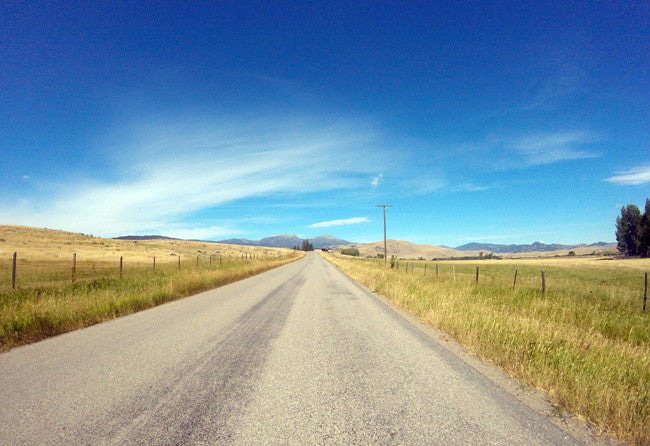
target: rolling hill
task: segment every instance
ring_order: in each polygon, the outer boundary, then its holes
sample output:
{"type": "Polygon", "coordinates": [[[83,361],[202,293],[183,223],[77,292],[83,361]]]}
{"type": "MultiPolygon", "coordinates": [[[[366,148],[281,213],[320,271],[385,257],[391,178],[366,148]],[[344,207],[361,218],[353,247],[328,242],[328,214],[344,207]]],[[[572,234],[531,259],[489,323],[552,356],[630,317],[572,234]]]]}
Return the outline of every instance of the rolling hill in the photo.
{"type": "Polygon", "coordinates": [[[128,261],[149,261],[155,255],[159,262],[174,261],[180,256],[193,258],[199,255],[217,254],[228,255],[256,254],[263,255],[275,255],[279,252],[289,252],[283,249],[278,250],[266,247],[248,246],[238,246],[213,242],[182,240],[166,238],[136,239],[112,239],[51,229],[13,225],[0,225],[0,261],[9,262],[14,252],[18,252],[19,260],[24,261],[72,259],[73,254],[77,254],[78,260],[117,261],[122,256],[128,261]]]}
{"type": "MultiPolygon", "coordinates": [[[[508,258],[567,256],[572,251],[576,255],[609,255],[616,254],[616,244],[603,242],[587,245],[544,245],[549,246],[564,247],[565,249],[543,251],[544,246],[539,246],[539,243],[528,245],[499,245],[503,246],[526,246],[541,249],[536,251],[525,251],[521,250],[514,252],[493,251],[488,249],[480,249],[468,250],[469,245],[463,245],[463,250],[448,247],[413,243],[407,241],[393,240],[387,240],[387,249],[389,257],[394,254],[397,258],[410,259],[444,259],[470,257],[478,257],[481,253],[485,254],[494,253],[501,257],[508,258]]],[[[378,254],[383,254],[384,250],[383,241],[365,244],[353,244],[335,247],[337,251],[350,246],[358,248],[361,256],[368,257],[374,257],[378,254]]],[[[484,244],[474,244],[470,246],[478,248],[488,246],[484,244]]]]}
{"type": "MultiPolygon", "coordinates": [[[[418,258],[430,259],[434,258],[438,259],[447,258],[479,255],[479,251],[461,251],[451,248],[424,244],[420,245],[406,241],[388,239],[387,244],[388,256],[395,255],[399,258],[417,259],[418,258]]],[[[384,243],[381,241],[367,244],[353,244],[346,246],[342,246],[335,248],[338,252],[340,248],[351,247],[355,247],[359,249],[361,256],[370,256],[374,257],[378,254],[383,254],[384,250],[384,243]]]]}

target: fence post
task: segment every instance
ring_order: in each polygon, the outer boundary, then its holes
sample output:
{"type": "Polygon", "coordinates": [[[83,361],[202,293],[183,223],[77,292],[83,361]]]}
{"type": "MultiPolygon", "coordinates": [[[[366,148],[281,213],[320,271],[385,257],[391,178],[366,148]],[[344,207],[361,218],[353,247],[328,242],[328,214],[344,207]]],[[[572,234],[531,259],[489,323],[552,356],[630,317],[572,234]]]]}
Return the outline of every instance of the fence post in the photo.
{"type": "Polygon", "coordinates": [[[438,277],[438,265],[436,262],[436,277],[438,277]]]}
{"type": "Polygon", "coordinates": [[[543,270],[541,271],[542,285],[542,294],[545,294],[545,274],[543,270]]]}
{"type": "Polygon", "coordinates": [[[426,275],[427,265],[426,263],[424,266],[424,270],[423,275],[426,275]]]}
{"type": "Polygon", "coordinates": [[[16,275],[17,251],[16,253],[15,251],[13,255],[12,268],[12,289],[15,289],[16,275]]]}
{"type": "Polygon", "coordinates": [[[453,277],[454,282],[456,282],[455,266],[456,265],[452,265],[453,277]]]}
{"type": "Polygon", "coordinates": [[[212,264],[212,254],[210,254],[209,257],[209,265],[211,268],[212,264]]]}
{"type": "Polygon", "coordinates": [[[479,279],[479,266],[477,266],[476,269],[476,282],[478,285],[479,279]]]}
{"type": "Polygon", "coordinates": [[[119,278],[122,279],[123,269],[123,258],[121,255],[120,259],[120,263],[119,278]]]}
{"type": "Polygon", "coordinates": [[[157,257],[153,256],[153,271],[155,271],[156,265],[156,258],[157,257]]]}
{"type": "Polygon", "coordinates": [[[76,253],[73,253],[73,263],[71,275],[71,282],[74,283],[76,278],[76,253]]]}
{"type": "Polygon", "coordinates": [[[220,254],[220,258],[219,263],[221,266],[222,262],[223,256],[220,254]]]}
{"type": "MultiPolygon", "coordinates": [[[[648,273],[646,270],[645,275],[645,288],[643,291],[643,311],[645,314],[645,302],[648,298],[648,273]]],[[[16,263],[15,259],[14,262],[15,263],[16,263]]]]}
{"type": "Polygon", "coordinates": [[[197,255],[196,262],[196,266],[200,265],[199,264],[199,255],[197,255]]]}
{"type": "Polygon", "coordinates": [[[515,289],[517,277],[517,274],[518,270],[515,270],[514,278],[513,287],[513,292],[515,289]]]}
{"type": "Polygon", "coordinates": [[[179,254],[178,259],[178,270],[182,269],[181,268],[181,257],[179,254]]]}

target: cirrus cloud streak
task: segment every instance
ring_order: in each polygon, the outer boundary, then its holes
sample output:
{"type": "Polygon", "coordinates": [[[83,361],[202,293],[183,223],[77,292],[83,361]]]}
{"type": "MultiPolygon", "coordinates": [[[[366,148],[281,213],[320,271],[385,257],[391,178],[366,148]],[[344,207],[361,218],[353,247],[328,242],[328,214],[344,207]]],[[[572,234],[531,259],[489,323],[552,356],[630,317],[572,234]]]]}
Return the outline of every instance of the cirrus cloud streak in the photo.
{"type": "Polygon", "coordinates": [[[629,170],[620,172],[616,172],[613,176],[605,179],[606,182],[615,183],[625,185],[641,185],[645,184],[650,183],[650,165],[646,165],[629,169],[629,170]]]}
{"type": "Polygon", "coordinates": [[[352,217],[354,218],[343,219],[339,219],[311,224],[309,227],[314,228],[318,228],[334,226],[350,225],[355,224],[365,223],[371,221],[366,217],[352,217]]]}
{"type": "Polygon", "coordinates": [[[157,127],[158,131],[152,136],[149,131],[105,149],[103,153],[116,175],[104,175],[100,172],[63,172],[58,176],[41,182],[36,193],[19,197],[0,197],[0,214],[4,223],[49,227],[104,236],[150,233],[162,233],[172,236],[209,239],[238,233],[238,228],[225,226],[219,221],[198,225],[189,216],[226,204],[250,198],[302,194],[364,187],[368,177],[378,166],[369,162],[363,146],[373,136],[349,123],[344,125],[318,126],[294,119],[287,123],[257,122],[253,125],[235,124],[223,127],[222,122],[184,121],[182,125],[166,123],[157,127]],[[126,152],[128,159],[120,159],[113,154],[126,152]]]}

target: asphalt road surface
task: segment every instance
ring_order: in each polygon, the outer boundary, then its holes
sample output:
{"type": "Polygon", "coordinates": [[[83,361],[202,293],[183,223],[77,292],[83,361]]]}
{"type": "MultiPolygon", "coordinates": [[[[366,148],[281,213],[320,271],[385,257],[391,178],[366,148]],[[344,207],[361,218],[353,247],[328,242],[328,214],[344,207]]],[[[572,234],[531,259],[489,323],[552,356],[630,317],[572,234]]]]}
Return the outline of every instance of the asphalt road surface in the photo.
{"type": "Polygon", "coordinates": [[[0,354],[0,444],[436,444],[518,444],[523,445],[576,444],[575,439],[427,335],[380,298],[364,290],[319,255],[311,253],[303,259],[249,279],[122,318],[0,354]]]}

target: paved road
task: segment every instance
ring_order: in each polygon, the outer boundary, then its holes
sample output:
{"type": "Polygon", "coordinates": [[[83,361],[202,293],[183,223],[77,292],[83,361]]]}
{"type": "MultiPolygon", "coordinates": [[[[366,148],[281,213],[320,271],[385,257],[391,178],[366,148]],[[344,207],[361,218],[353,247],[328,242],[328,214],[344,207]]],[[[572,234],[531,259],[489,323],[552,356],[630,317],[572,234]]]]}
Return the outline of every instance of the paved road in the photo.
{"type": "Polygon", "coordinates": [[[139,313],[0,354],[0,444],[435,444],[574,444],[575,440],[429,337],[378,298],[365,291],[315,253],[301,260],[249,279],[139,313]]]}

